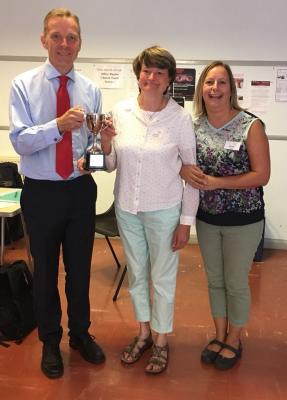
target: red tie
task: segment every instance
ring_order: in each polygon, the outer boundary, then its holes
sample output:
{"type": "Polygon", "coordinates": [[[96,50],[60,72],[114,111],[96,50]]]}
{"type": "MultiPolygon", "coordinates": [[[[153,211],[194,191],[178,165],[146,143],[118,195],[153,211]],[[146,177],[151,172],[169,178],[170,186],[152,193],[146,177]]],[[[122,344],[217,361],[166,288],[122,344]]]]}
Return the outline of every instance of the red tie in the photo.
{"type": "MultiPolygon", "coordinates": [[[[71,131],[65,131],[63,134],[63,139],[56,144],[56,171],[63,179],[67,179],[69,177],[73,170],[72,145],[72,138],[71,131]]],[[[60,84],[59,88],[57,92],[57,117],[62,116],[70,107],[70,102],[69,95],[67,89],[67,82],[69,78],[66,76],[59,76],[60,84]]]]}

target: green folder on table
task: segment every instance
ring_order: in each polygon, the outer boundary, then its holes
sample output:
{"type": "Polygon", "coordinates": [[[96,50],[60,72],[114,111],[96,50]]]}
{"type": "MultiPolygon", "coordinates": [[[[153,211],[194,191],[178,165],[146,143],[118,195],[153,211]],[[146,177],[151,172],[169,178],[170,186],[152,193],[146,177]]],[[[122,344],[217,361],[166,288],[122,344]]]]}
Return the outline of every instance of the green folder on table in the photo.
{"type": "Polygon", "coordinates": [[[0,201],[15,203],[16,203],[20,202],[21,190],[17,189],[18,190],[12,190],[7,193],[0,193],[0,201]]]}

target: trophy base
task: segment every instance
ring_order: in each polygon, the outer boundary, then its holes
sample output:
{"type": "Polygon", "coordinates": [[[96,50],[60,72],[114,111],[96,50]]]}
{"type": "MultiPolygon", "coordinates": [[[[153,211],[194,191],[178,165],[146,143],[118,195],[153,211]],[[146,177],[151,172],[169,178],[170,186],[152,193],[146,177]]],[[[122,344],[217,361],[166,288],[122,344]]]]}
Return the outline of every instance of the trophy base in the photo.
{"type": "Polygon", "coordinates": [[[102,171],[106,170],[105,161],[105,157],[103,153],[88,153],[86,154],[85,163],[85,168],[83,169],[90,171],[102,171]]]}

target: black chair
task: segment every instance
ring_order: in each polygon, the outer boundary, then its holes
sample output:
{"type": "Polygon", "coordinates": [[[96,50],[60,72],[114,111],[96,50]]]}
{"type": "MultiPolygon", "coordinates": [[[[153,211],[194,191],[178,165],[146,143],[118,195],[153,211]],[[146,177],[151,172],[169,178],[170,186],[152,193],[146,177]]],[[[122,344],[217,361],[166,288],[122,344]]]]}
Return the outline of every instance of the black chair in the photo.
{"type": "MultiPolygon", "coordinates": [[[[95,232],[104,236],[112,253],[118,269],[118,271],[121,267],[120,263],[109,239],[109,237],[120,237],[115,214],[114,202],[109,209],[103,213],[96,215],[95,232]]],[[[113,301],[116,301],[126,273],[127,271],[127,266],[125,265],[117,287],[113,297],[113,301]]]]}
{"type": "MultiPolygon", "coordinates": [[[[21,176],[18,171],[18,165],[13,162],[0,162],[0,187],[7,188],[23,188],[23,182],[21,176]]],[[[24,231],[23,233],[23,228],[20,214],[13,217],[5,220],[5,244],[12,244],[13,247],[13,242],[23,237],[24,231]]]]}

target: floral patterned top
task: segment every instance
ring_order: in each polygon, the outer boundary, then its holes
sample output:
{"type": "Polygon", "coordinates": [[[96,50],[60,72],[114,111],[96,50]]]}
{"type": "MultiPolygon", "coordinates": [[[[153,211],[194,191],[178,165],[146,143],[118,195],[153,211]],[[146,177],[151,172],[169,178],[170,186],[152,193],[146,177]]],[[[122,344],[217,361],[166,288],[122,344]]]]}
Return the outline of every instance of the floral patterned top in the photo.
{"type": "MultiPolygon", "coordinates": [[[[240,111],[235,117],[221,128],[214,128],[208,121],[206,116],[199,118],[194,121],[194,127],[197,143],[197,161],[199,166],[206,174],[214,176],[229,176],[243,174],[250,170],[249,158],[245,142],[251,125],[258,118],[251,114],[245,111],[240,111]]],[[[256,188],[238,189],[219,189],[208,191],[200,191],[200,203],[197,217],[201,220],[211,224],[232,226],[249,224],[259,221],[264,218],[264,211],[263,190],[261,186],[256,188]]]]}

